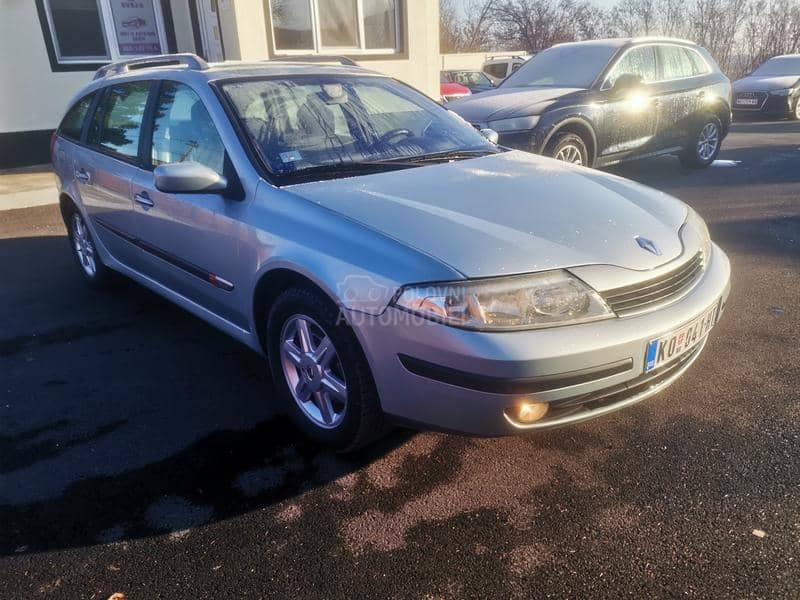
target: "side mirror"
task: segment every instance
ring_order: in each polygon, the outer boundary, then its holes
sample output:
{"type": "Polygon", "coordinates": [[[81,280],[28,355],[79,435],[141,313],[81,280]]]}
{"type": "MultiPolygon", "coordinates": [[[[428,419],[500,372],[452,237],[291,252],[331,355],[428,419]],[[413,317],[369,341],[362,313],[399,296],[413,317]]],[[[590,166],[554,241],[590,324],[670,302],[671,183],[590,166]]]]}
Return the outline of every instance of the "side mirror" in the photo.
{"type": "Polygon", "coordinates": [[[227,179],[208,167],[196,162],[183,162],[160,165],[154,171],[155,185],[158,190],[169,193],[208,193],[225,191],[228,187],[227,179]]]}
{"type": "Polygon", "coordinates": [[[615,96],[622,95],[636,89],[643,85],[643,81],[640,75],[626,73],[622,73],[615,81],[611,89],[615,96]]]}
{"type": "Polygon", "coordinates": [[[499,140],[499,136],[498,132],[492,129],[488,128],[483,128],[485,129],[480,129],[480,133],[489,141],[494,144],[498,144],[499,140]]]}

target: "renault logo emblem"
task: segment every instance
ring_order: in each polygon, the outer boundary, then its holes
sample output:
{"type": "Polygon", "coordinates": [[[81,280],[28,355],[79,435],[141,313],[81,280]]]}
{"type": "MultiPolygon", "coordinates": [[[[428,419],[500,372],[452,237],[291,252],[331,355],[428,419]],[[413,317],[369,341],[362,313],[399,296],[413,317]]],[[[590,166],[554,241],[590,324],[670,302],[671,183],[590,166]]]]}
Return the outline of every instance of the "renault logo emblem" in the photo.
{"type": "Polygon", "coordinates": [[[655,255],[659,256],[663,253],[654,242],[648,239],[638,235],[634,238],[640,247],[655,255]]]}

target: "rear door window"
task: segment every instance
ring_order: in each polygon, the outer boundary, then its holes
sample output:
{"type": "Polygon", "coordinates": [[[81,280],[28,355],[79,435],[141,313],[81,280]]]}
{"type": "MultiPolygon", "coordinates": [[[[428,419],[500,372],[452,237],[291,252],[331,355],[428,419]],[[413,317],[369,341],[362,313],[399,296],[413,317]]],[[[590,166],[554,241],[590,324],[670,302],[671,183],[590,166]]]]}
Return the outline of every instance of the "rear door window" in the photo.
{"type": "Polygon", "coordinates": [[[224,166],[225,150],[214,124],[204,104],[196,92],[186,85],[165,80],[161,85],[155,115],[152,138],[151,161],[154,166],[190,161],[202,164],[221,174],[224,166]]]}
{"type": "Polygon", "coordinates": [[[95,114],[89,134],[88,143],[108,150],[124,158],[133,159],[137,157],[141,127],[148,99],[151,82],[147,81],[136,81],[112,86],[107,92],[95,114]]]}
{"type": "Polygon", "coordinates": [[[662,45],[657,47],[662,71],[662,79],[669,80],[691,77],[695,75],[695,68],[693,64],[690,60],[684,48],[677,46],[662,45]]]}
{"type": "Polygon", "coordinates": [[[65,137],[76,141],[80,140],[84,124],[92,103],[94,96],[94,92],[80,99],[72,106],[66,114],[59,127],[59,134],[65,137]]]}

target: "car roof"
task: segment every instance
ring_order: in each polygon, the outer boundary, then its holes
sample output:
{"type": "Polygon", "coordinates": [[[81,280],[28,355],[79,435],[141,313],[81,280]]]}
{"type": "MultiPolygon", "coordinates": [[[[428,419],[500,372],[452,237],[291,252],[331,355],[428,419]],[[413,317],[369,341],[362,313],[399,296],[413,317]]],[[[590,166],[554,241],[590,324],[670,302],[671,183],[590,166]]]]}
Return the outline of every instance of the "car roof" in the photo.
{"type": "Polygon", "coordinates": [[[287,59],[256,61],[227,61],[215,63],[207,63],[202,59],[192,54],[179,54],[116,62],[99,69],[90,85],[85,88],[83,93],[116,82],[143,79],[175,79],[183,81],[220,81],[228,79],[306,75],[340,75],[386,77],[386,75],[359,66],[346,59],[332,59],[328,62],[325,57],[313,57],[313,60],[291,60],[287,59]],[[343,64],[333,64],[339,60],[343,64]]]}
{"type": "Polygon", "coordinates": [[[574,42],[568,42],[554,45],[553,47],[574,46],[580,45],[589,46],[599,46],[613,48],[621,48],[632,45],[650,43],[666,43],[693,46],[698,45],[692,41],[676,38],[652,36],[647,37],[634,37],[612,38],[589,40],[574,42]]]}

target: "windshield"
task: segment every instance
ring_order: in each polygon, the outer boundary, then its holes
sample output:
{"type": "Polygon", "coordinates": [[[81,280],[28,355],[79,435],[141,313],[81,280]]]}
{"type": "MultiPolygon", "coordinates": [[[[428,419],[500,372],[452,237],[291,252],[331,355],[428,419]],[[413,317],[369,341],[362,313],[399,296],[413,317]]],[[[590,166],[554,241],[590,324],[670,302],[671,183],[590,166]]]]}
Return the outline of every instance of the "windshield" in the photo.
{"type": "Polygon", "coordinates": [[[297,76],[257,79],[227,83],[222,86],[265,165],[274,175],[291,177],[306,171],[320,172],[325,167],[335,175],[342,175],[342,167],[367,168],[395,161],[394,168],[427,157],[459,152],[493,153],[499,150],[462,119],[411,88],[387,78],[364,76],[297,76]]]}
{"type": "Polygon", "coordinates": [[[606,45],[594,44],[570,44],[562,46],[556,46],[539,53],[525,63],[502,83],[500,87],[532,87],[537,86],[583,88],[589,88],[597,78],[617,51],[617,48],[606,45]]]}
{"type": "Polygon", "coordinates": [[[773,58],[764,63],[753,72],[753,75],[764,76],[790,76],[794,75],[800,77],[800,57],[784,57],[780,58],[773,58]]]}

